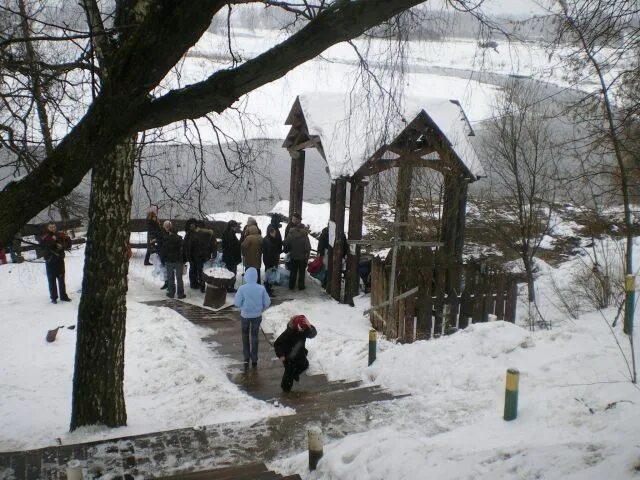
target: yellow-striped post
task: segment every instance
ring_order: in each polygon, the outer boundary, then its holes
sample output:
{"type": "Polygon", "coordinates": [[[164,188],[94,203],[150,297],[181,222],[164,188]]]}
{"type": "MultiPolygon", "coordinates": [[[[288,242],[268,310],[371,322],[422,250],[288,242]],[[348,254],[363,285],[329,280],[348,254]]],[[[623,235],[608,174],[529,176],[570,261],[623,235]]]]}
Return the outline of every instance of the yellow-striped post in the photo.
{"type": "Polygon", "coordinates": [[[507,370],[506,377],[505,403],[504,408],[504,420],[509,421],[513,420],[517,417],[518,399],[519,377],[519,370],[511,368],[507,370]]]}
{"type": "Polygon", "coordinates": [[[624,333],[630,336],[633,336],[633,322],[635,314],[635,285],[636,277],[633,275],[626,275],[625,279],[626,305],[623,329],[624,333]]]}
{"type": "Polygon", "coordinates": [[[376,359],[377,339],[377,331],[374,329],[370,329],[369,334],[369,348],[368,363],[369,367],[376,359]]]}

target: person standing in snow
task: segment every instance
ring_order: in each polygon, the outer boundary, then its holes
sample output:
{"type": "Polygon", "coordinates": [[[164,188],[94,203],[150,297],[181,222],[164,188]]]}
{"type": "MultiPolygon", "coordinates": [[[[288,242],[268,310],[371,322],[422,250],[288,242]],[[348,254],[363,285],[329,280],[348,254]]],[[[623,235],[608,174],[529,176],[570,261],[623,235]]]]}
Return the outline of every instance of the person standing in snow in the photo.
{"type": "Polygon", "coordinates": [[[284,251],[290,254],[290,258],[291,270],[289,280],[289,290],[294,289],[297,284],[299,290],[305,290],[305,272],[310,254],[311,248],[307,229],[299,223],[294,225],[290,228],[289,232],[284,241],[284,251]]]}
{"type": "Polygon", "coordinates": [[[258,232],[261,236],[261,231],[258,226],[257,223],[256,219],[253,217],[248,217],[247,220],[245,227],[242,230],[240,241],[243,244],[244,240],[248,234],[248,230],[251,226],[255,226],[258,231],[258,232]]]}
{"type": "Polygon", "coordinates": [[[263,311],[270,306],[271,302],[266,290],[263,286],[257,283],[257,272],[255,268],[251,267],[246,270],[244,279],[246,283],[239,288],[234,299],[235,306],[241,308],[241,328],[245,369],[247,369],[250,359],[253,367],[257,367],[258,355],[258,338],[260,325],[263,311]]]}
{"type": "Polygon", "coordinates": [[[270,225],[267,230],[267,234],[262,241],[262,255],[265,268],[265,280],[264,284],[267,291],[270,296],[273,296],[273,287],[268,281],[267,270],[278,267],[280,259],[280,254],[282,250],[282,241],[279,241],[276,232],[278,230],[270,225]]]}
{"type": "Polygon", "coordinates": [[[71,239],[63,232],[57,232],[57,225],[52,222],[48,224],[46,233],[40,238],[40,244],[44,251],[44,257],[46,264],[46,272],[48,281],[51,303],[56,304],[58,299],[67,302],[71,301],[66,292],[65,277],[65,264],[64,260],[65,254],[65,250],[71,249],[71,239]]]}
{"type": "Polygon", "coordinates": [[[280,251],[282,251],[282,245],[283,241],[282,236],[280,232],[280,228],[282,227],[282,219],[287,217],[283,217],[281,214],[275,213],[271,213],[271,219],[270,223],[267,228],[267,235],[269,235],[271,230],[275,230],[276,234],[276,238],[279,244],[280,251]]]}
{"type": "Polygon", "coordinates": [[[290,229],[301,224],[301,214],[297,212],[294,212],[291,217],[290,221],[287,225],[285,229],[285,240],[288,235],[289,235],[290,229]]]}
{"type": "Polygon", "coordinates": [[[204,228],[204,223],[198,220],[195,224],[191,224],[192,237],[190,243],[191,255],[190,260],[195,267],[197,274],[197,281],[201,292],[205,292],[205,283],[203,271],[204,263],[210,259],[215,258],[217,251],[217,242],[213,230],[204,228]]]}
{"type": "Polygon", "coordinates": [[[252,267],[256,269],[257,273],[257,283],[260,284],[260,272],[262,261],[262,237],[259,228],[255,225],[250,225],[246,231],[246,236],[241,246],[245,269],[252,267]]]}
{"type": "Polygon", "coordinates": [[[309,367],[309,363],[307,358],[306,339],[313,339],[317,334],[317,330],[308,320],[304,315],[298,315],[291,317],[286,329],[275,341],[274,346],[276,355],[283,363],[285,370],[281,382],[281,387],[283,391],[288,392],[291,390],[294,381],[299,381],[299,375],[309,367]]]}
{"type": "MultiPolygon", "coordinates": [[[[238,221],[230,220],[227,224],[222,236],[222,260],[229,271],[237,275],[237,267],[242,261],[241,244],[236,235],[240,232],[238,221]]],[[[237,292],[233,284],[226,290],[231,293],[237,292]]]]}
{"type": "Polygon", "coordinates": [[[162,233],[162,229],[157,214],[157,206],[152,206],[147,216],[147,249],[144,261],[144,265],[153,265],[150,261],[150,254],[158,252],[157,243],[162,233]]]}
{"type": "Polygon", "coordinates": [[[166,268],[167,280],[167,297],[172,298],[177,294],[177,298],[182,299],[186,297],[184,293],[183,274],[184,263],[186,261],[183,250],[183,239],[175,231],[170,221],[164,221],[164,227],[167,233],[163,239],[160,251],[160,257],[166,268]]]}
{"type": "Polygon", "coordinates": [[[168,273],[165,260],[161,252],[162,252],[163,246],[169,235],[172,227],[172,221],[166,220],[163,224],[160,234],[156,237],[155,248],[157,253],[164,271],[164,282],[160,289],[163,290],[168,288],[168,273]]]}

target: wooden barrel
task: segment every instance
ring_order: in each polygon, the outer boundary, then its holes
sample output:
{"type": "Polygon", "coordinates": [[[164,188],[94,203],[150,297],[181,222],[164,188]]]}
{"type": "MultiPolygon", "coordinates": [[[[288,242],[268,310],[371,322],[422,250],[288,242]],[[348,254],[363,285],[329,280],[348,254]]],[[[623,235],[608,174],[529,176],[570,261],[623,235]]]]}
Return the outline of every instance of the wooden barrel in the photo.
{"type": "Polygon", "coordinates": [[[206,283],[206,288],[204,302],[204,306],[215,308],[220,308],[225,305],[226,299],[227,289],[235,284],[235,276],[232,272],[220,267],[213,267],[203,271],[203,277],[206,283]]]}

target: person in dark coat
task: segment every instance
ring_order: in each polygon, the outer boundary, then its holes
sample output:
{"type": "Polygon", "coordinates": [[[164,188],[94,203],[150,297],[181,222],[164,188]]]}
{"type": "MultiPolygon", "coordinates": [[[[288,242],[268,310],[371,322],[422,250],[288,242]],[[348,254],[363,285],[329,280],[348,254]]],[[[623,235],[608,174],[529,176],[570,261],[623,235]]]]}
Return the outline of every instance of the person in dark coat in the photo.
{"type": "Polygon", "coordinates": [[[195,271],[197,278],[197,284],[202,293],[205,291],[205,282],[203,272],[204,263],[210,259],[215,257],[217,252],[217,242],[213,230],[204,228],[203,222],[199,221],[190,225],[192,235],[189,244],[190,249],[189,256],[189,260],[195,271]]]}
{"type": "Polygon", "coordinates": [[[174,298],[177,292],[177,298],[181,299],[187,297],[184,293],[183,274],[183,269],[185,261],[185,256],[183,250],[183,238],[175,232],[170,221],[165,221],[165,228],[168,228],[168,233],[163,239],[160,251],[160,257],[166,268],[168,289],[166,295],[170,298],[174,298]]]}
{"type": "MultiPolygon", "coordinates": [[[[323,265],[326,271],[328,267],[329,260],[328,256],[329,242],[329,231],[328,227],[324,227],[318,239],[317,253],[319,257],[321,257],[323,261],[323,265]]],[[[342,238],[343,246],[342,255],[343,259],[347,257],[349,250],[349,246],[347,238],[344,232],[342,238]]],[[[328,280],[327,276],[325,275],[322,281],[323,288],[325,287],[328,280]]]]}
{"type": "Polygon", "coordinates": [[[157,207],[152,207],[147,216],[147,249],[144,261],[144,265],[153,265],[150,261],[150,255],[159,251],[157,243],[162,233],[162,228],[157,215],[157,207]]]}
{"type": "Polygon", "coordinates": [[[301,224],[301,214],[297,212],[294,212],[291,217],[290,221],[287,225],[285,229],[285,240],[289,233],[291,228],[295,226],[297,226],[301,224]]]}
{"type": "Polygon", "coordinates": [[[46,272],[48,281],[51,303],[56,304],[58,299],[68,302],[71,301],[66,292],[65,277],[65,264],[64,260],[65,254],[65,250],[71,249],[71,239],[63,232],[58,232],[56,224],[52,222],[48,225],[46,233],[40,239],[40,243],[46,264],[46,272]]]}
{"type": "MultiPolygon", "coordinates": [[[[242,261],[241,244],[237,237],[237,233],[240,233],[240,225],[235,220],[229,220],[222,235],[222,259],[227,269],[237,275],[237,267],[242,261]]],[[[235,286],[233,285],[228,288],[229,293],[236,292],[235,286]]]]}
{"type": "Polygon", "coordinates": [[[279,243],[280,251],[282,251],[282,247],[283,239],[280,230],[282,226],[282,219],[287,217],[284,217],[280,214],[274,212],[271,216],[271,221],[267,228],[267,235],[270,235],[271,230],[275,230],[277,239],[279,243]]]}
{"type": "Polygon", "coordinates": [[[305,290],[305,272],[310,253],[311,248],[307,230],[302,224],[298,224],[291,227],[290,231],[284,241],[284,251],[289,253],[291,268],[289,280],[289,289],[294,289],[297,284],[299,290],[305,290]]]}
{"type": "Polygon", "coordinates": [[[327,252],[329,246],[329,242],[328,227],[324,227],[322,230],[320,235],[318,239],[317,252],[318,256],[324,259],[327,252]]]}
{"type": "Polygon", "coordinates": [[[262,237],[259,228],[255,225],[249,225],[246,231],[246,236],[242,244],[242,251],[245,269],[253,267],[257,270],[257,283],[260,284],[260,271],[262,263],[262,237]]]}
{"type": "Polygon", "coordinates": [[[192,261],[191,250],[192,241],[194,237],[195,227],[198,221],[194,218],[190,218],[185,223],[185,236],[183,242],[183,251],[186,258],[189,263],[189,280],[190,288],[195,289],[199,289],[198,272],[196,262],[192,261]]]}
{"type": "Polygon", "coordinates": [[[283,363],[285,369],[281,383],[281,387],[283,391],[288,392],[291,390],[294,381],[299,381],[299,375],[308,368],[309,364],[307,357],[308,352],[305,347],[306,339],[314,338],[317,334],[317,330],[308,320],[304,315],[296,315],[291,318],[287,325],[286,330],[275,340],[274,347],[276,355],[283,363]]]}
{"type": "MultiPolygon", "coordinates": [[[[280,254],[282,250],[282,241],[278,239],[276,231],[278,232],[277,228],[268,228],[267,230],[268,234],[262,239],[262,255],[265,268],[265,273],[268,269],[278,267],[280,259],[280,254]]],[[[270,296],[274,296],[273,291],[273,287],[267,280],[266,272],[264,285],[270,296]]]]}

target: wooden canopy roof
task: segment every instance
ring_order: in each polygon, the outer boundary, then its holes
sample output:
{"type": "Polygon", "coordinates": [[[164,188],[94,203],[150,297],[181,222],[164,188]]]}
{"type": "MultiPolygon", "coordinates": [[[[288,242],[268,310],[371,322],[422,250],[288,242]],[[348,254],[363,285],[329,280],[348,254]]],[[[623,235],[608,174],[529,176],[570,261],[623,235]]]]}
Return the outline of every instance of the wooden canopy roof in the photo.
{"type": "Polygon", "coordinates": [[[293,151],[316,147],[327,163],[331,178],[350,177],[365,177],[408,162],[415,166],[426,167],[442,171],[459,168],[471,182],[484,175],[484,171],[469,139],[474,133],[464,112],[458,101],[445,99],[406,97],[402,109],[395,107],[386,112],[371,111],[366,101],[360,98],[339,93],[302,93],[297,97],[285,122],[291,128],[282,146],[293,151]]]}

